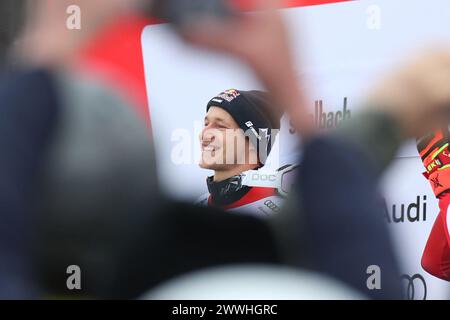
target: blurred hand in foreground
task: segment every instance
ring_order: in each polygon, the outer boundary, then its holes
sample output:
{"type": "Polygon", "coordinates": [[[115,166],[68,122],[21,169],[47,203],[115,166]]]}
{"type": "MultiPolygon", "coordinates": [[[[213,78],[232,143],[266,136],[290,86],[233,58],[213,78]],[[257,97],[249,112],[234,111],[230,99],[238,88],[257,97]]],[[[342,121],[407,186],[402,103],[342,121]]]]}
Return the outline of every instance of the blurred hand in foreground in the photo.
{"type": "Polygon", "coordinates": [[[112,18],[129,10],[135,9],[144,0],[30,0],[27,4],[28,6],[24,31],[20,40],[21,45],[17,49],[18,53],[24,65],[53,66],[59,66],[66,65],[74,56],[77,52],[77,49],[85,43],[108,22],[112,18]],[[79,19],[79,28],[70,29],[67,23],[72,21],[71,19],[79,19]]]}
{"type": "Polygon", "coordinates": [[[397,121],[402,128],[405,137],[417,137],[435,129],[447,126],[450,121],[450,48],[427,50],[399,67],[390,74],[381,79],[375,86],[367,99],[368,105],[377,110],[391,114],[397,121]]]}

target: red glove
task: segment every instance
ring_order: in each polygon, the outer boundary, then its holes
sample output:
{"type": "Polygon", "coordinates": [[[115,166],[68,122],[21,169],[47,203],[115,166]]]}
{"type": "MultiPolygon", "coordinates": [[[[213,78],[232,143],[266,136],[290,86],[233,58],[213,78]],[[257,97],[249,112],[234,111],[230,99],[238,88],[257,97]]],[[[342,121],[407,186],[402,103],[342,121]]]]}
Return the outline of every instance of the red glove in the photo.
{"type": "Polygon", "coordinates": [[[445,193],[450,190],[450,149],[449,151],[450,135],[448,129],[443,129],[427,135],[417,140],[417,148],[419,152],[426,170],[423,174],[429,181],[436,197],[439,198],[445,193]]]}

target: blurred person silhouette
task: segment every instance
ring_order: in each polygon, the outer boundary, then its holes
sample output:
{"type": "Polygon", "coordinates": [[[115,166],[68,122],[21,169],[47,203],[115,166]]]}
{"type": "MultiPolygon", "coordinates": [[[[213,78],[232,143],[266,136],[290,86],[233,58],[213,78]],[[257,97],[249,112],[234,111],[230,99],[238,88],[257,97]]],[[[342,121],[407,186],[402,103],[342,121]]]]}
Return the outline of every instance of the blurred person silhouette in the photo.
{"type": "MultiPolygon", "coordinates": [[[[118,106],[126,103],[110,92],[102,91],[99,84],[86,85],[80,89],[81,84],[88,79],[84,79],[79,75],[62,70],[62,66],[70,67],[70,62],[76,57],[74,49],[90,37],[97,26],[124,9],[124,4],[120,1],[97,1],[96,4],[105,5],[98,8],[88,1],[77,1],[86,11],[84,15],[84,31],[76,32],[61,28],[61,23],[66,21],[66,8],[75,1],[27,1],[28,9],[27,22],[19,43],[13,52],[15,60],[20,60],[20,67],[16,70],[10,70],[2,74],[0,90],[1,110],[0,129],[1,133],[0,144],[2,152],[0,159],[0,203],[3,223],[1,228],[0,253],[2,264],[0,268],[0,298],[21,298],[36,297],[39,291],[37,265],[32,253],[36,250],[30,246],[35,240],[46,233],[35,228],[41,220],[36,215],[37,195],[39,176],[45,162],[44,156],[61,123],[63,128],[68,118],[81,127],[78,134],[90,128],[89,119],[101,118],[104,108],[114,110],[105,121],[110,123],[110,127],[119,124],[116,130],[127,129],[133,135],[132,129],[141,125],[138,121],[126,118],[134,119],[134,115],[127,114],[128,108],[118,106]],[[87,96],[98,103],[98,109],[85,111],[88,105],[82,100],[87,96]],[[111,119],[115,114],[118,118],[115,123],[111,119]],[[67,103],[73,97],[80,100],[67,103]],[[73,104],[77,106],[70,109],[73,104]]],[[[145,153],[148,143],[146,139],[141,152],[145,153]]],[[[144,157],[134,157],[135,161],[147,161],[144,157]]],[[[80,152],[85,155],[90,151],[86,148],[80,152]]],[[[92,136],[101,139],[96,132],[91,132],[92,136]]],[[[79,165],[88,168],[80,159],[79,165]]],[[[73,150],[77,150],[77,144],[72,144],[73,150]]],[[[68,123],[66,128],[69,132],[71,127],[68,123]]],[[[91,130],[98,128],[100,121],[91,130]]],[[[143,141],[135,140],[136,145],[143,141]]],[[[120,161],[115,164],[120,167],[120,161]]],[[[104,132],[108,132],[107,125],[104,132]]]]}
{"type": "MultiPolygon", "coordinates": [[[[368,99],[368,110],[340,131],[327,136],[317,136],[306,120],[302,94],[299,90],[285,29],[279,14],[270,0],[259,14],[238,16],[232,23],[192,26],[184,38],[191,43],[233,55],[248,64],[260,79],[276,103],[293,117],[303,139],[307,140],[303,169],[300,175],[299,188],[289,211],[272,224],[247,216],[232,216],[211,208],[197,208],[163,199],[157,191],[152,152],[145,127],[127,107],[128,101],[100,84],[68,71],[76,51],[90,33],[84,31],[72,38],[63,30],[48,28],[55,22],[42,12],[37,12],[33,24],[48,37],[39,47],[39,33],[32,32],[25,37],[24,56],[29,69],[45,69],[40,71],[24,71],[17,74],[15,80],[2,85],[0,104],[2,111],[0,148],[7,151],[0,168],[3,186],[1,193],[4,217],[14,219],[1,238],[2,256],[17,255],[27,259],[20,264],[33,269],[28,273],[12,267],[0,273],[1,282],[10,280],[12,274],[26,284],[40,283],[46,293],[73,294],[66,289],[66,268],[76,263],[83,271],[83,290],[79,293],[92,297],[133,298],[163,282],[188,272],[224,265],[251,264],[285,264],[287,259],[295,266],[322,272],[343,282],[372,298],[396,298],[400,296],[396,261],[385,225],[381,223],[381,208],[377,204],[376,180],[391,159],[400,142],[407,137],[418,135],[448,117],[450,89],[443,85],[450,76],[448,51],[430,53],[393,72],[368,99]],[[369,291],[365,283],[367,263],[380,265],[383,269],[383,290],[369,291]],[[34,251],[39,268],[29,260],[27,236],[34,234],[34,251]],[[32,204],[38,206],[37,229],[30,225],[32,213],[37,208],[32,204]],[[344,201],[345,192],[354,192],[355,202],[344,201]],[[327,185],[327,201],[323,201],[323,185],[327,185]],[[32,282],[26,276],[32,275],[31,271],[39,271],[32,282]],[[32,47],[37,54],[29,56],[32,47]],[[6,137],[19,137],[13,141],[6,137]]],[[[96,26],[104,19],[105,7],[99,6],[98,0],[88,13],[96,26]],[[101,7],[102,13],[96,12],[95,7],[101,7]]],[[[54,7],[44,9],[59,19],[62,13],[54,7]]],[[[116,2],[108,0],[101,3],[108,7],[116,2]]],[[[110,12],[124,4],[119,0],[110,12]]],[[[61,7],[68,4],[60,0],[61,7]]]]}

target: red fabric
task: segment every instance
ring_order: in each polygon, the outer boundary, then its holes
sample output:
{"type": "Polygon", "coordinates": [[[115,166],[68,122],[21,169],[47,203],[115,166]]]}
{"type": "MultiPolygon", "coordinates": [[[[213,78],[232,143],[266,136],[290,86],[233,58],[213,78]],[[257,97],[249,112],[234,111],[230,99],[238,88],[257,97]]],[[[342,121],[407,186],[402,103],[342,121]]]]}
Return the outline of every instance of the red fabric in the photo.
{"type": "Polygon", "coordinates": [[[428,143],[427,147],[420,151],[420,156],[422,157],[430,150],[432,146],[444,138],[444,136],[442,130],[438,130],[440,131],[436,131],[432,140],[428,143]]]}
{"type": "Polygon", "coordinates": [[[141,40],[142,32],[145,26],[151,24],[153,21],[147,18],[139,16],[125,16],[116,19],[102,30],[98,35],[80,54],[79,64],[76,66],[83,71],[89,73],[115,88],[129,99],[136,108],[137,113],[149,124],[150,120],[148,106],[141,40]]]}
{"type": "Polygon", "coordinates": [[[441,279],[450,281],[450,237],[447,224],[447,211],[450,204],[450,192],[441,198],[439,202],[440,212],[435,222],[426,245],[422,258],[422,267],[431,274],[441,279]]]}
{"type": "MultiPolygon", "coordinates": [[[[353,0],[282,0],[281,2],[281,6],[285,8],[292,7],[297,7],[308,6],[328,4],[342,2],[355,1],[353,0]]],[[[232,0],[233,3],[242,10],[249,10],[253,9],[256,5],[255,5],[259,0],[232,0]]]]}
{"type": "Polygon", "coordinates": [[[272,188],[253,187],[246,195],[236,202],[223,208],[227,210],[237,208],[257,201],[268,197],[276,195],[276,190],[272,188]]]}

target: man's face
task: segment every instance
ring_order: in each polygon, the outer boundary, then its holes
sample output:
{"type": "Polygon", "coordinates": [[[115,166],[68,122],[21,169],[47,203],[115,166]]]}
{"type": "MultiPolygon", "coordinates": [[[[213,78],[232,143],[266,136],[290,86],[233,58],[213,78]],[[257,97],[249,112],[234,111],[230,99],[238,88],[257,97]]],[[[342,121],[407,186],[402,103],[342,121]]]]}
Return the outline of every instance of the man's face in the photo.
{"type": "Polygon", "coordinates": [[[254,149],[253,145],[249,143],[249,139],[246,138],[243,132],[230,114],[223,109],[218,107],[211,107],[206,115],[204,122],[204,127],[199,137],[201,148],[201,159],[199,164],[201,168],[213,170],[225,170],[237,165],[242,164],[253,163],[257,164],[257,159],[249,159],[249,151],[254,149]]]}

